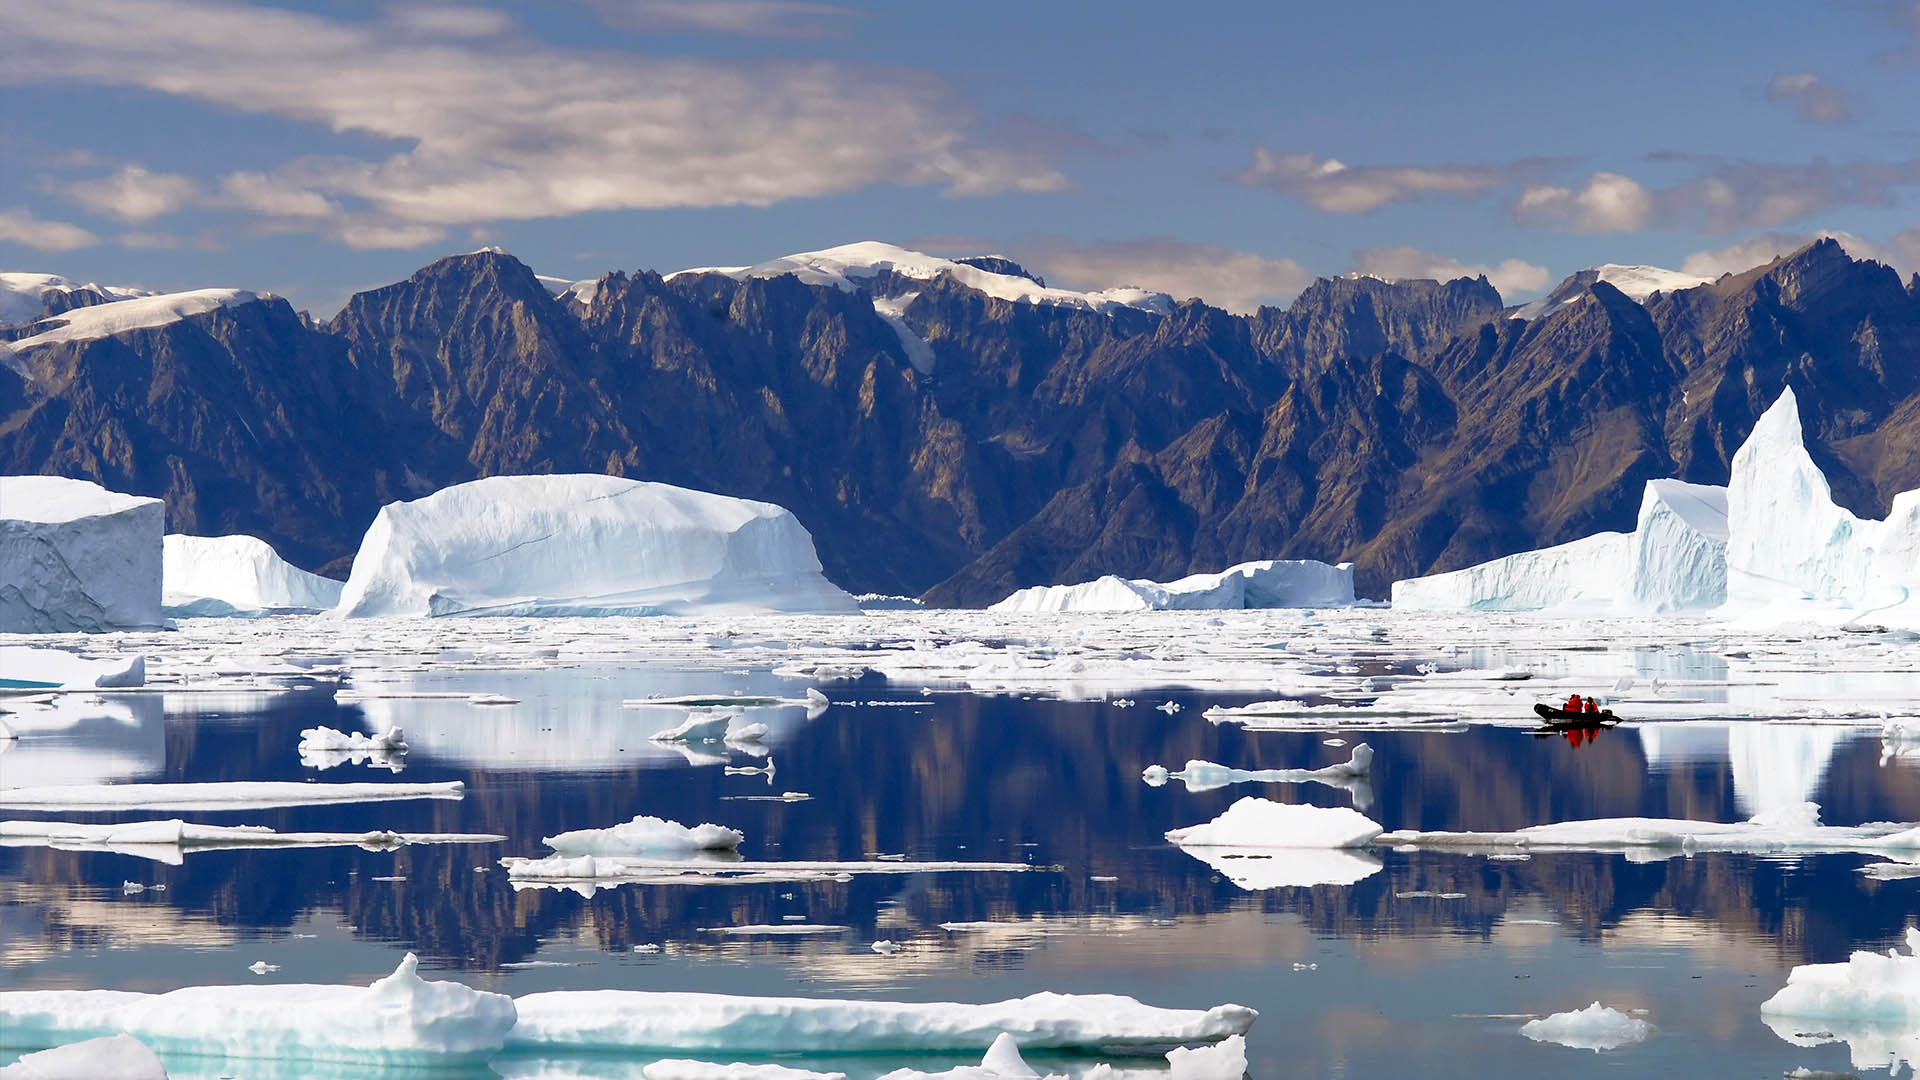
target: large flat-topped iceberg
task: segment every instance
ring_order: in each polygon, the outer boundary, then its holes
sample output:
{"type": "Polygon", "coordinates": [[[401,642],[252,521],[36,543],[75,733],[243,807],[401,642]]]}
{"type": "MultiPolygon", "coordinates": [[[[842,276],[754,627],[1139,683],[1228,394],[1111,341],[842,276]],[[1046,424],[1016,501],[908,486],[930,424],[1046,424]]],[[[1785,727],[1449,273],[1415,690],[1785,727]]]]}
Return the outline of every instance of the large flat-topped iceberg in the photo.
{"type": "Polygon", "coordinates": [[[98,990],[0,991],[0,1029],[9,1043],[31,1045],[127,1033],[163,1054],[448,1067],[481,1061],[501,1048],[517,1017],[513,999],[451,982],[422,980],[417,973],[417,959],[409,952],[394,973],[365,987],[297,984],[192,987],[161,994],[98,990]]]}
{"type": "Polygon", "coordinates": [[[668,276],[715,273],[738,279],[793,275],[806,284],[828,286],[858,292],[859,284],[885,272],[917,280],[930,280],[944,275],[969,288],[998,299],[1019,303],[1060,305],[1104,310],[1116,307],[1132,307],[1159,313],[1172,310],[1172,299],[1166,294],[1129,287],[1086,293],[1048,287],[1031,278],[1005,273],[869,240],[812,252],[798,253],[751,266],[692,268],[668,276]]]}
{"type": "Polygon", "coordinates": [[[168,534],[163,542],[163,605],[169,616],[209,616],[330,610],[338,604],[344,586],[342,582],[304,571],[283,560],[268,543],[248,535],[209,537],[168,534]]]}
{"type": "Polygon", "coordinates": [[[92,482],[51,476],[0,476],[0,632],[50,633],[148,627],[161,624],[162,539],[165,510],[161,500],[117,493],[92,482]]]}
{"type": "Polygon", "coordinates": [[[425,498],[385,505],[364,537],[338,609],[349,616],[733,614],[760,612],[855,612],[854,598],[825,580],[810,536],[791,513],[775,505],[602,475],[498,476],[449,487],[425,498]]]}
{"type": "Polygon", "coordinates": [[[974,1050],[1007,1033],[1022,1048],[1095,1049],[1113,1052],[1217,1041],[1247,1032],[1258,1015],[1252,1008],[1229,1004],[1202,1010],[1157,1008],[1122,995],[1041,993],[991,1004],[919,1003],[613,990],[536,993],[515,999],[520,1019],[509,1036],[509,1046],[587,1051],[677,1051],[784,1052],[930,1052],[974,1050]]]}
{"type": "Polygon", "coordinates": [[[1106,576],[1078,585],[1037,586],[1019,590],[988,609],[1000,612],[1108,612],[1158,610],[1235,610],[1265,608],[1342,606],[1355,602],[1352,563],[1333,565],[1311,560],[1265,560],[1239,564],[1220,572],[1193,575],[1165,583],[1106,576]]]}

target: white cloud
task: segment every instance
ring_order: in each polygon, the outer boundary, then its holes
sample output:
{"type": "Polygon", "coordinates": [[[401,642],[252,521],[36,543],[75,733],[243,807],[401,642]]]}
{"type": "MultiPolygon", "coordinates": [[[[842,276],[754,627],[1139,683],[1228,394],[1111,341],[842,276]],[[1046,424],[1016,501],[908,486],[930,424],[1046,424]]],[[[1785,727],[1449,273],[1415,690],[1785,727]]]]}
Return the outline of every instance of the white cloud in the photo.
{"type": "Polygon", "coordinates": [[[383,20],[356,22],[216,0],[71,0],[55,20],[33,5],[0,5],[0,83],[73,82],[136,87],[244,111],[274,115],[394,142],[384,158],[302,158],[268,171],[255,188],[311,193],[338,206],[336,234],[366,239],[376,227],[425,229],[616,210],[752,205],[845,193],[872,184],[932,185],[958,195],[1063,189],[1068,181],[1034,152],[987,145],[974,137],[972,113],[950,88],[930,76],[897,68],[770,60],[666,59],[602,49],[565,49],[513,35],[480,39],[450,34],[435,42],[396,32],[383,20]]]}
{"type": "Polygon", "coordinates": [[[1168,293],[1178,299],[1197,297],[1233,313],[1248,314],[1264,304],[1282,305],[1292,300],[1315,276],[1292,259],[1268,257],[1215,245],[1159,238],[1102,244],[1079,244],[1051,237],[1015,249],[1021,263],[1041,273],[1053,286],[1092,290],[1129,286],[1168,293]]]}
{"type": "Polygon", "coordinates": [[[1810,72],[1776,74],[1768,84],[1765,94],[1767,101],[1791,105],[1802,120],[1825,126],[1838,126],[1850,123],[1853,118],[1843,91],[1810,72]]]}
{"type": "Polygon", "coordinates": [[[503,12],[486,8],[405,3],[392,6],[386,14],[386,20],[397,28],[426,36],[472,38],[488,37],[507,32],[513,25],[512,18],[503,12]]]}
{"type": "Polygon", "coordinates": [[[830,31],[830,20],[854,14],[852,9],[838,5],[800,0],[585,0],[587,6],[609,25],[642,30],[666,29],[766,37],[816,37],[830,31]]]}
{"type": "Polygon", "coordinates": [[[1904,274],[1920,271],[1920,224],[1877,243],[1844,231],[1824,230],[1809,232],[1768,232],[1717,248],[1694,252],[1685,259],[1681,269],[1686,273],[1715,277],[1728,273],[1740,273],[1802,248],[1817,239],[1830,238],[1837,240],[1854,259],[1881,261],[1904,274]]]}
{"type": "Polygon", "coordinates": [[[92,246],[98,243],[98,238],[86,229],[70,223],[40,220],[24,209],[0,210],[0,243],[13,243],[43,252],[62,252],[92,246]]]}
{"type": "Polygon", "coordinates": [[[1579,189],[1550,185],[1527,185],[1513,209],[1514,219],[1522,225],[1583,233],[1620,232],[1638,231],[1648,224],[1654,209],[1654,194],[1634,179],[1615,173],[1602,171],[1593,173],[1579,189]]]}
{"type": "Polygon", "coordinates": [[[81,205],[96,212],[108,214],[136,224],[170,213],[188,204],[198,192],[198,183],[191,178],[176,174],[152,172],[136,163],[124,166],[111,176],[94,180],[63,182],[56,189],[81,205]]]}
{"type": "Polygon", "coordinates": [[[1464,263],[1458,260],[1424,251],[1409,244],[1366,249],[1356,255],[1353,271],[1392,280],[1411,279],[1430,279],[1446,281],[1462,277],[1484,277],[1507,299],[1543,291],[1553,280],[1547,268],[1515,258],[1506,259],[1495,265],[1464,263]]]}
{"type": "Polygon", "coordinates": [[[347,222],[332,231],[331,235],[340,242],[353,249],[412,249],[439,242],[444,236],[444,231],[437,227],[418,225],[392,225],[375,222],[347,222]]]}
{"type": "Polygon", "coordinates": [[[1431,194],[1465,199],[1479,195],[1508,180],[1511,167],[1447,165],[1350,166],[1336,159],[1320,157],[1312,153],[1278,153],[1261,146],[1255,149],[1253,163],[1236,177],[1243,185],[1269,188],[1299,199],[1318,211],[1333,213],[1366,213],[1391,203],[1411,201],[1431,194]]]}
{"type": "Polygon", "coordinates": [[[329,218],[339,213],[341,208],[318,192],[284,184],[263,172],[233,172],[222,179],[217,200],[220,204],[271,217],[310,218],[329,218]]]}

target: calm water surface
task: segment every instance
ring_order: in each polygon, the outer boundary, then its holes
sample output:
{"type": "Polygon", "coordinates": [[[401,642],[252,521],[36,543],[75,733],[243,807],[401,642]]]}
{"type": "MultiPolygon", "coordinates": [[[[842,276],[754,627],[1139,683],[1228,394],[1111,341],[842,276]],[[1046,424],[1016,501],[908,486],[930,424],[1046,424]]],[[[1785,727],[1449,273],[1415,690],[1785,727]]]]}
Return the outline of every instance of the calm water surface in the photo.
{"type": "MultiPolygon", "coordinates": [[[[437,974],[498,991],[619,988],[986,1001],[1041,991],[1120,992],[1172,1007],[1235,1001],[1261,1010],[1250,1040],[1252,1076],[1777,1075],[1792,1068],[1847,1069],[1845,1045],[1797,1049],[1764,1027],[1758,1009],[1796,963],[1841,961],[1852,948],[1887,948],[1920,908],[1920,880],[1878,882],[1858,872],[1864,855],[1774,859],[1719,854],[1640,861],[1615,854],[1554,854],[1517,862],[1439,853],[1377,852],[1379,869],[1350,885],[1246,891],[1162,839],[1164,830],[1210,819],[1243,794],[1362,809],[1388,828],[1498,830],[1569,818],[1639,815],[1739,820],[1765,802],[1812,794],[1829,824],[1920,819],[1920,772],[1899,758],[1882,765],[1878,738],[1838,728],[1616,730],[1578,748],[1513,729],[1336,733],[1377,750],[1371,790],[1252,784],[1199,793],[1141,783],[1142,768],[1200,758],[1249,769],[1315,767],[1347,758],[1326,732],[1249,732],[1203,719],[1206,705],[1259,697],[1131,692],[1138,706],[905,690],[877,680],[828,686],[834,705],[811,720],[799,707],[755,711],[771,728],[769,760],[724,750],[689,756],[645,741],[677,714],[620,708],[621,698],[730,690],[798,696],[806,685],[748,672],[730,676],[633,669],[414,673],[414,687],[502,692],[521,704],[490,708],[432,698],[338,702],[324,689],[255,697],[107,696],[110,719],[0,755],[5,784],[81,780],[465,780],[465,800],[176,816],[289,830],[503,833],[509,842],[482,846],[196,853],[176,867],[122,854],[0,848],[0,985],[11,988],[91,987],[156,990],[206,983],[370,981],[411,949],[437,974]],[[591,895],[511,887],[498,857],[545,854],[540,836],[616,823],[640,813],[742,829],[748,859],[953,859],[1033,863],[1033,873],[860,876],[849,882],[617,886],[591,895]],[[1516,1033],[1523,1015],[1579,1008],[1595,1000],[1645,1013],[1659,1033],[1643,1044],[1606,1055],[1531,1042],[1516,1033]],[[353,731],[401,725],[413,747],[400,774],[348,764],[316,774],[295,755],[299,729],[320,724],[353,731]],[[798,921],[847,927],[827,936],[738,939],[712,928],[798,921]],[[775,777],[725,773],[772,760],[775,777]],[[746,798],[791,791],[813,796],[792,803],[746,798]],[[906,946],[897,956],[872,952],[878,938],[906,946]],[[281,967],[263,979],[246,970],[260,959],[281,967]],[[994,927],[948,932],[940,923],[990,923],[994,927]]],[[[951,1063],[923,1058],[852,1062],[856,1074],[951,1063]]],[[[579,1076],[638,1075],[637,1066],[601,1060],[571,1066],[579,1076]]]]}

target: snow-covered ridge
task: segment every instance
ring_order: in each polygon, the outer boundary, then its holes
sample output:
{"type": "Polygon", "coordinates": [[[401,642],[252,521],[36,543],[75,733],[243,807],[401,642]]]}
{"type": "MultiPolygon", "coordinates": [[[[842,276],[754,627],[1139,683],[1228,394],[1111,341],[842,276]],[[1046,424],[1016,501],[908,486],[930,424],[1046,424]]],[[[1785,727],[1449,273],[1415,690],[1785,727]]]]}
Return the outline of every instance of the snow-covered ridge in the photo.
{"type": "Polygon", "coordinates": [[[229,288],[211,288],[181,292],[140,296],[73,310],[47,318],[36,324],[37,333],[9,344],[0,343],[0,349],[17,354],[36,347],[67,342],[96,340],[135,330],[156,328],[222,308],[233,307],[272,298],[272,294],[229,288]]]}
{"type": "Polygon", "coordinates": [[[39,273],[0,271],[0,325],[16,324],[40,317],[49,293],[91,292],[100,295],[102,303],[154,295],[146,290],[121,286],[104,286],[94,283],[79,283],[57,275],[39,273]]]}
{"type": "Polygon", "coordinates": [[[1509,317],[1532,320],[1579,300],[1587,294],[1588,287],[1596,281],[1604,281],[1637,302],[1643,302],[1657,292],[1674,292],[1710,283],[1714,278],[1645,265],[1625,265],[1609,263],[1579,271],[1570,276],[1547,295],[1512,310],[1509,317]]]}
{"type": "Polygon", "coordinates": [[[738,280],[794,275],[805,284],[831,286],[848,292],[863,291],[860,284],[886,272],[917,280],[932,280],[946,274],[962,285],[998,299],[1013,302],[1077,307],[1100,311],[1125,307],[1163,314],[1171,310],[1174,302],[1167,294],[1127,287],[1089,293],[1046,287],[1026,277],[992,272],[968,264],[869,240],[812,252],[799,253],[750,266],[690,268],[668,275],[668,279],[691,274],[721,274],[738,280]]]}

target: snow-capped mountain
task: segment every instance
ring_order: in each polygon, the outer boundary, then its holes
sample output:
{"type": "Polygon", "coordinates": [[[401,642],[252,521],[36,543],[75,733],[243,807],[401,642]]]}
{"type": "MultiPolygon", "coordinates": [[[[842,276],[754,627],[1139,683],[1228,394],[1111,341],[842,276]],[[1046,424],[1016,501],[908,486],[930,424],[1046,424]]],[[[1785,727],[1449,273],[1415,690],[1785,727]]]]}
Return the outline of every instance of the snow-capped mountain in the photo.
{"type": "Polygon", "coordinates": [[[1633,300],[1642,302],[1657,292],[1673,292],[1711,283],[1712,278],[1646,265],[1605,264],[1579,271],[1565,279],[1545,296],[1511,310],[1511,317],[1532,320],[1584,297],[1594,282],[1605,282],[1633,300]]]}

